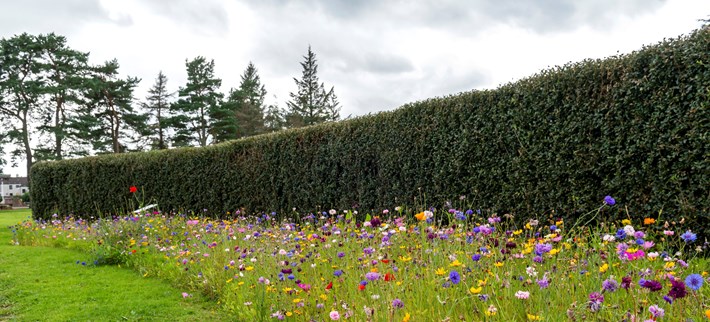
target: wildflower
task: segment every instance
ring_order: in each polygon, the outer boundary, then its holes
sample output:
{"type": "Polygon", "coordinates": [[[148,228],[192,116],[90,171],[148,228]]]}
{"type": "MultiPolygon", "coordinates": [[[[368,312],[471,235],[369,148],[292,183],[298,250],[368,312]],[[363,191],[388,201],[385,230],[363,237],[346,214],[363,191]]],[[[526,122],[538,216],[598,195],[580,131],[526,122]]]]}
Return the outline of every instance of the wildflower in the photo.
{"type": "Polygon", "coordinates": [[[368,272],[365,276],[367,280],[371,281],[375,281],[379,279],[380,278],[380,274],[376,272],[368,272]]]}
{"type": "Polygon", "coordinates": [[[697,238],[697,235],[688,230],[685,233],[680,236],[682,240],[688,243],[694,242],[697,238]]]}
{"type": "Polygon", "coordinates": [[[618,239],[624,239],[628,236],[627,235],[624,229],[619,229],[616,234],[615,237],[618,239]]]}
{"type": "Polygon", "coordinates": [[[392,301],[392,307],[396,309],[399,309],[404,307],[404,304],[402,300],[398,298],[396,298],[396,299],[392,301]]]}
{"type": "Polygon", "coordinates": [[[340,315],[338,311],[331,311],[329,315],[329,316],[331,319],[332,320],[338,320],[340,319],[340,315]]]}
{"type": "Polygon", "coordinates": [[[138,189],[137,188],[136,186],[130,186],[129,191],[131,193],[136,193],[138,189]]]}
{"type": "Polygon", "coordinates": [[[652,291],[658,291],[662,289],[662,285],[659,281],[641,279],[638,284],[642,287],[647,288],[652,291]]]}
{"type": "Polygon", "coordinates": [[[393,274],[391,273],[386,273],[384,277],[384,280],[388,282],[391,281],[395,280],[395,278],[393,274]]]}
{"type": "Polygon", "coordinates": [[[688,276],[687,276],[685,280],[685,285],[689,288],[695,291],[696,291],[702,286],[704,281],[701,275],[699,274],[692,274],[688,276]]]}
{"type": "Polygon", "coordinates": [[[490,305],[485,313],[488,316],[493,316],[497,314],[497,310],[495,306],[494,305],[490,305]]]}
{"type": "Polygon", "coordinates": [[[441,276],[445,275],[446,273],[446,272],[443,268],[439,267],[441,268],[438,268],[435,272],[436,275],[441,276]]]}
{"type": "Polygon", "coordinates": [[[529,292],[525,291],[517,291],[515,294],[515,296],[519,299],[524,299],[524,300],[529,298],[530,294],[529,292]]]}
{"type": "Polygon", "coordinates": [[[531,314],[528,313],[527,315],[527,319],[530,321],[538,321],[542,320],[540,316],[538,316],[531,314]]]}
{"type": "Polygon", "coordinates": [[[547,277],[542,278],[544,279],[538,280],[537,281],[538,286],[539,284],[540,289],[543,289],[549,287],[549,279],[548,281],[547,277]]]}
{"type": "Polygon", "coordinates": [[[481,259],[481,255],[479,254],[476,254],[472,255],[472,260],[477,262],[478,261],[481,259]]]}
{"type": "Polygon", "coordinates": [[[684,298],[687,294],[686,288],[684,283],[676,279],[672,279],[670,280],[671,284],[671,289],[668,294],[668,296],[674,299],[684,298]]]}
{"type": "Polygon", "coordinates": [[[478,287],[478,288],[472,286],[469,290],[472,294],[478,294],[482,291],[482,287],[478,287]]]}
{"type": "Polygon", "coordinates": [[[708,319],[710,319],[710,309],[709,309],[705,311],[705,314],[708,319]]]}
{"type": "Polygon", "coordinates": [[[632,280],[630,276],[626,276],[622,278],[621,288],[628,290],[630,288],[632,280]]]}
{"type": "Polygon", "coordinates": [[[411,317],[410,313],[406,313],[402,320],[402,322],[409,322],[411,317]]]}
{"type": "Polygon", "coordinates": [[[657,221],[653,218],[644,218],[644,225],[650,225],[655,223],[657,221]]]}
{"type": "Polygon", "coordinates": [[[616,291],[619,287],[619,283],[615,280],[610,278],[602,282],[602,287],[605,292],[612,292],[616,291]]]}
{"type": "Polygon", "coordinates": [[[339,277],[343,275],[343,271],[341,270],[335,270],[334,272],[334,276],[337,277],[339,277]]]}
{"type": "Polygon", "coordinates": [[[456,271],[451,271],[449,274],[449,280],[455,285],[459,284],[461,280],[461,278],[460,274],[456,271]]]}
{"type": "Polygon", "coordinates": [[[189,293],[185,292],[183,292],[182,295],[183,298],[186,298],[191,296],[189,293]]]}
{"type": "Polygon", "coordinates": [[[600,268],[599,266],[599,271],[600,273],[604,273],[608,270],[609,266],[607,263],[604,263],[600,268]]]}
{"type": "Polygon", "coordinates": [[[604,301],[604,299],[603,295],[597,292],[592,292],[589,296],[590,302],[589,300],[589,305],[590,309],[592,312],[596,312],[601,309],[601,306],[604,301]]]}
{"type": "Polygon", "coordinates": [[[655,318],[660,318],[664,316],[665,311],[657,305],[653,304],[655,305],[653,305],[649,307],[649,311],[655,320],[655,318]]]}
{"type": "Polygon", "coordinates": [[[612,206],[616,203],[614,198],[608,195],[604,197],[604,203],[607,205],[612,206]]]}

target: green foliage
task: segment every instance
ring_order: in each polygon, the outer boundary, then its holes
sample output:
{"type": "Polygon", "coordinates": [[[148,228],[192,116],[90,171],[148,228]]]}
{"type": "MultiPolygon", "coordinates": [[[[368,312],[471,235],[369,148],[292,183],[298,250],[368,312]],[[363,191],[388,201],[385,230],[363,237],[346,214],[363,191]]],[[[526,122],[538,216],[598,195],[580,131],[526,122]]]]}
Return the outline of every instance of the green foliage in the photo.
{"type": "Polygon", "coordinates": [[[170,127],[170,119],[169,114],[170,100],[173,95],[167,91],[167,77],[160,71],[153,86],[148,91],[148,95],[143,106],[148,112],[150,122],[147,127],[150,144],[153,149],[167,149],[170,140],[167,129],[170,127]]]}
{"type": "Polygon", "coordinates": [[[289,127],[293,128],[313,125],[329,121],[337,121],[339,117],[340,106],[332,86],[330,90],[326,91],[324,83],[320,83],[317,74],[318,67],[315,54],[309,45],[307,54],[301,64],[303,70],[301,80],[293,78],[298,88],[297,93],[290,93],[291,101],[287,102],[288,110],[286,118],[289,127]]]}
{"type": "Polygon", "coordinates": [[[206,147],[97,157],[37,164],[31,171],[34,216],[44,218],[56,209],[62,213],[111,213],[126,206],[129,185],[136,185],[165,210],[180,208],[224,212],[242,207],[252,210],[302,210],[359,208],[361,212],[397,203],[408,203],[438,205],[464,194],[475,209],[532,214],[556,210],[561,216],[573,215],[597,208],[605,195],[613,195],[632,215],[643,216],[663,210],[664,216],[694,215],[688,219],[702,223],[710,209],[710,122],[710,30],[706,28],[675,40],[669,40],[628,55],[601,60],[591,60],[552,69],[495,90],[475,91],[406,105],[394,111],[332,123],[263,135],[206,147]]]}
{"type": "Polygon", "coordinates": [[[260,78],[254,65],[250,62],[246,69],[241,77],[241,82],[239,88],[231,90],[228,99],[225,103],[229,108],[237,122],[237,129],[236,138],[251,136],[266,132],[265,126],[264,113],[265,108],[264,101],[267,92],[264,85],[261,84],[260,78]]]}
{"type": "Polygon", "coordinates": [[[210,135],[217,142],[230,138],[236,131],[236,123],[233,117],[219,105],[223,95],[217,91],[221,85],[221,79],[215,78],[214,73],[214,59],[208,62],[205,57],[200,56],[190,61],[186,61],[186,66],[188,78],[186,85],[179,90],[179,100],[171,106],[171,110],[176,115],[171,119],[171,123],[177,132],[173,140],[174,146],[187,146],[194,142],[203,147],[208,144],[210,135]]]}

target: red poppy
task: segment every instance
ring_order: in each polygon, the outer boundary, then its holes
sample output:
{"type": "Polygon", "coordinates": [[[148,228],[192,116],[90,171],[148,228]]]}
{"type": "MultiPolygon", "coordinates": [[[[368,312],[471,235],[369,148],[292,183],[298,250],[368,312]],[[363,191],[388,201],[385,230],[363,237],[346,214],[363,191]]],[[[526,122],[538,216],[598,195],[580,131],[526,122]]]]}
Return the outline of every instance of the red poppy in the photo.
{"type": "Polygon", "coordinates": [[[388,259],[382,259],[381,262],[386,264],[390,262],[390,260],[388,259]]]}
{"type": "Polygon", "coordinates": [[[361,291],[365,289],[365,285],[361,284],[359,284],[358,289],[361,291]]]}
{"type": "Polygon", "coordinates": [[[138,251],[134,249],[133,250],[132,248],[131,253],[135,253],[138,251]]]}
{"type": "Polygon", "coordinates": [[[387,281],[391,281],[395,279],[394,275],[391,273],[386,273],[384,277],[384,280],[387,281]]]}
{"type": "Polygon", "coordinates": [[[331,282],[324,288],[327,290],[328,290],[332,289],[333,283],[331,282]]]}
{"type": "Polygon", "coordinates": [[[131,186],[129,189],[130,193],[134,193],[138,191],[136,190],[138,190],[136,186],[131,186]]]}

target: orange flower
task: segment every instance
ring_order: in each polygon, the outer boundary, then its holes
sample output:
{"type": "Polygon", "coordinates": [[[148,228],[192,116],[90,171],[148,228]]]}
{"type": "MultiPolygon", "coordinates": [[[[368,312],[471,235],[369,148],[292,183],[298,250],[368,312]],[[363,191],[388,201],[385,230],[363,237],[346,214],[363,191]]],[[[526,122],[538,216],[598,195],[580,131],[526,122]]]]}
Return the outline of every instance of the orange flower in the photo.
{"type": "Polygon", "coordinates": [[[644,221],[644,225],[650,225],[655,223],[657,221],[653,218],[645,218],[644,221]]]}
{"type": "Polygon", "coordinates": [[[424,212],[421,212],[417,214],[416,213],[415,218],[420,221],[424,221],[426,219],[425,214],[424,212]]]}

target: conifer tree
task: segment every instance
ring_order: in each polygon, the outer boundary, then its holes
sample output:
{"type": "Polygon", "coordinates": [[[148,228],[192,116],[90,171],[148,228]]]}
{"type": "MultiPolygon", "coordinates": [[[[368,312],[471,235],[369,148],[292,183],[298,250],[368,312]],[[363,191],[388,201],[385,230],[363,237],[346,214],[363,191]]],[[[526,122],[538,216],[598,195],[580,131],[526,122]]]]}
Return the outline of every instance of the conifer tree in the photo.
{"type": "Polygon", "coordinates": [[[153,86],[148,91],[148,95],[143,106],[148,112],[149,120],[148,127],[152,149],[167,149],[169,140],[167,129],[169,126],[169,114],[170,100],[173,94],[168,92],[167,87],[167,77],[160,71],[153,86]]]}
{"type": "Polygon", "coordinates": [[[267,93],[265,87],[261,82],[255,66],[250,62],[241,77],[241,82],[239,88],[231,90],[226,104],[234,113],[237,124],[237,130],[236,137],[243,137],[250,136],[266,132],[264,121],[264,100],[267,93]]]}
{"type": "Polygon", "coordinates": [[[318,68],[316,57],[309,45],[307,56],[303,56],[304,60],[301,64],[303,70],[301,80],[293,78],[298,88],[297,93],[290,93],[291,100],[287,104],[288,109],[286,117],[286,121],[289,127],[296,127],[307,126],[324,122],[338,120],[340,107],[332,87],[326,92],[325,85],[319,81],[317,74],[318,68]]]}
{"type": "Polygon", "coordinates": [[[221,79],[215,78],[214,73],[214,60],[208,62],[204,57],[200,56],[190,61],[185,60],[188,77],[186,85],[179,90],[179,100],[171,106],[171,111],[175,114],[170,121],[176,132],[173,142],[174,146],[188,146],[195,142],[200,146],[205,146],[210,142],[210,135],[216,143],[233,133],[236,133],[236,122],[229,112],[223,109],[220,103],[223,95],[217,91],[221,85],[221,79]]]}

